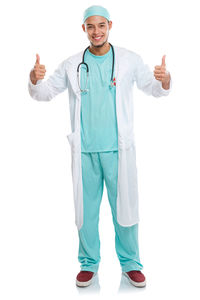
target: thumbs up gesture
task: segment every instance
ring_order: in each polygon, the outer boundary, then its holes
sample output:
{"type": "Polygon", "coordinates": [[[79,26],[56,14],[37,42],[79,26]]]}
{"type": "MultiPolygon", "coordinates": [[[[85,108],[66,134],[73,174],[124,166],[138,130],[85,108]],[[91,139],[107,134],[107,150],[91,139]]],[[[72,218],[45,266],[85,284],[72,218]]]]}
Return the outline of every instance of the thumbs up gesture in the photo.
{"type": "Polygon", "coordinates": [[[161,65],[159,65],[155,66],[154,73],[154,77],[155,75],[156,80],[158,80],[162,82],[162,87],[165,89],[169,89],[170,78],[170,74],[167,70],[166,72],[166,65],[165,60],[166,56],[165,54],[162,58],[162,61],[161,65]]]}
{"type": "Polygon", "coordinates": [[[31,71],[30,76],[31,82],[34,84],[36,84],[38,80],[40,80],[44,79],[45,74],[46,72],[45,65],[41,65],[40,62],[40,57],[37,53],[36,56],[36,61],[34,67],[35,68],[31,71]]]}

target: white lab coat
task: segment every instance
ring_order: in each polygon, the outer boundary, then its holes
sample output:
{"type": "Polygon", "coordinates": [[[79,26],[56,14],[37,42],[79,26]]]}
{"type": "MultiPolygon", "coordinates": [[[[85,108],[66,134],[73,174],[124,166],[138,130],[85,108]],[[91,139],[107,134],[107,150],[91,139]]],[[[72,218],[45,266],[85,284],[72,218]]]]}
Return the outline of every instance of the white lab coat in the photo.
{"type": "MultiPolygon", "coordinates": [[[[171,82],[169,91],[162,88],[161,82],[156,80],[152,72],[147,65],[144,64],[140,56],[132,51],[120,47],[114,46],[115,56],[116,99],[116,107],[118,130],[118,180],[117,203],[117,220],[120,225],[125,226],[131,226],[139,222],[138,199],[138,193],[137,174],[135,145],[133,129],[133,102],[132,89],[135,82],[138,88],[142,90],[147,94],[157,97],[168,95],[171,88],[171,82]]],[[[62,62],[51,76],[45,81],[38,81],[37,85],[33,85],[29,79],[28,87],[30,95],[36,100],[47,101],[51,99],[68,88],[71,125],[72,132],[67,136],[71,149],[71,162],[73,186],[75,213],[75,222],[79,230],[83,224],[83,198],[82,179],[81,156],[80,116],[81,102],[81,95],[79,91],[77,80],[77,66],[82,60],[83,51],[70,57],[62,62]]]]}

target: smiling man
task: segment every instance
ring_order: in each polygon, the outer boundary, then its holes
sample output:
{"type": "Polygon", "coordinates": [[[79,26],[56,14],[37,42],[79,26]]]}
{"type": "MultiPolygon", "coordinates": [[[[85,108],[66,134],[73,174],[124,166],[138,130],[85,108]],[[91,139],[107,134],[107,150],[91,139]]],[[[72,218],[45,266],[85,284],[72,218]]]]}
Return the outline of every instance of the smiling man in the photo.
{"type": "Polygon", "coordinates": [[[106,53],[109,49],[108,39],[109,31],[112,27],[112,21],[108,21],[108,20],[101,16],[91,16],[86,19],[84,24],[82,24],[83,31],[86,32],[86,33],[91,45],[91,49],[93,46],[93,51],[97,50],[102,51],[104,45],[105,45],[104,50],[102,53],[103,54],[99,53],[99,55],[101,55],[105,54],[105,50],[107,50],[106,53]]]}
{"type": "Polygon", "coordinates": [[[35,66],[31,71],[28,85],[30,94],[35,100],[48,101],[68,88],[70,107],[71,124],[72,132],[68,135],[72,156],[72,173],[75,209],[75,221],[78,229],[79,243],[78,259],[81,264],[81,269],[76,278],[76,284],[83,287],[91,284],[93,278],[98,271],[100,260],[100,243],[98,227],[100,206],[105,182],[115,230],[115,248],[121,266],[122,272],[134,286],[141,287],[146,286],[146,279],[142,272],[143,266],[140,261],[138,239],[138,226],[139,220],[137,175],[135,145],[133,129],[133,109],[132,88],[134,84],[148,95],[156,97],[168,95],[171,88],[170,74],[166,71],[165,56],[163,56],[161,65],[155,66],[154,73],[143,62],[140,56],[132,51],[108,43],[109,32],[112,27],[109,12],[103,6],[92,6],[84,11],[82,28],[91,44],[83,51],[64,60],[46,81],[42,81],[45,75],[45,66],[40,64],[40,59],[37,53],[35,66]]]}

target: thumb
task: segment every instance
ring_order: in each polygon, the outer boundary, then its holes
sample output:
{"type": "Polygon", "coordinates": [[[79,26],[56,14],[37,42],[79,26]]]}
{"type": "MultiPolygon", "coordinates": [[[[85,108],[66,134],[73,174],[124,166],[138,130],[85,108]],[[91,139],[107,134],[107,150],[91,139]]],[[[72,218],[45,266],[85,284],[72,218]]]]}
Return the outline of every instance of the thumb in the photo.
{"type": "Polygon", "coordinates": [[[162,58],[162,64],[160,65],[165,66],[166,65],[165,60],[166,56],[165,54],[162,58]]]}
{"type": "Polygon", "coordinates": [[[40,58],[39,54],[36,54],[36,64],[40,64],[40,58]]]}

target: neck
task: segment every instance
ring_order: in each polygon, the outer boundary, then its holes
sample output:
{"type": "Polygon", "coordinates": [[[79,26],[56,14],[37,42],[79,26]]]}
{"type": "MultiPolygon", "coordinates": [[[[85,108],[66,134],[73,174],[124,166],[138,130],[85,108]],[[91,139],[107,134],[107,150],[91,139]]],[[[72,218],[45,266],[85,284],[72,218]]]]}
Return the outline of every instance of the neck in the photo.
{"type": "Polygon", "coordinates": [[[94,46],[91,44],[89,48],[89,51],[95,55],[101,56],[102,55],[106,54],[110,49],[110,45],[107,41],[106,43],[99,47],[94,46]]]}

